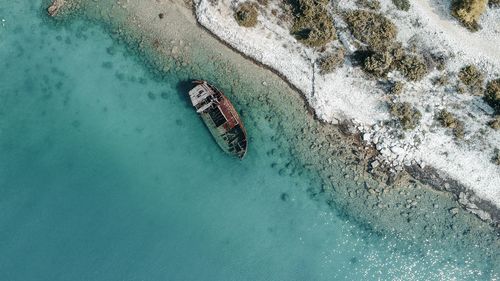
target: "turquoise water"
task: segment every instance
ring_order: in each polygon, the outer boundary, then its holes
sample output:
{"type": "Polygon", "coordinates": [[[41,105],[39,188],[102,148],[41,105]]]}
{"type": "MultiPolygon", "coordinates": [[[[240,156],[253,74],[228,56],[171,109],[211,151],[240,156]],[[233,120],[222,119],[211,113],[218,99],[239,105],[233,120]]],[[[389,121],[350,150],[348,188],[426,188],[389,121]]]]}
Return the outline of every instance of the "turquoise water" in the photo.
{"type": "MultiPolygon", "coordinates": [[[[0,1],[0,237],[0,280],[385,280],[491,280],[497,265],[469,259],[467,252],[457,256],[451,251],[415,247],[388,237],[381,237],[359,227],[322,203],[310,199],[306,190],[320,183],[306,173],[294,176],[281,175],[273,163],[286,163],[291,156],[272,141],[275,131],[265,121],[247,122],[251,141],[248,156],[243,162],[230,158],[220,151],[198,117],[186,102],[179,75],[172,74],[161,81],[152,80],[146,69],[120,45],[115,44],[100,27],[83,22],[76,22],[57,28],[42,16],[40,1],[0,1]]],[[[240,104],[242,111],[251,110],[240,104]]]]}

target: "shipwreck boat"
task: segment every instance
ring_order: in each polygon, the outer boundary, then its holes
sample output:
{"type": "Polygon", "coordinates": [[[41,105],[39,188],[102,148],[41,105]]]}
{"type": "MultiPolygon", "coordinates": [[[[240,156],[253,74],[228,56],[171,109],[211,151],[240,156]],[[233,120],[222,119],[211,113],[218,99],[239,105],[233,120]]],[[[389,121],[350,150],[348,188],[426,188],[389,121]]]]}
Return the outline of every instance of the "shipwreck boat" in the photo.
{"type": "Polygon", "coordinates": [[[192,82],[196,85],[189,92],[190,99],[197,112],[201,117],[218,144],[225,152],[241,159],[245,156],[247,149],[247,140],[246,131],[240,117],[232,104],[222,92],[207,82],[202,80],[196,80],[192,82]]]}

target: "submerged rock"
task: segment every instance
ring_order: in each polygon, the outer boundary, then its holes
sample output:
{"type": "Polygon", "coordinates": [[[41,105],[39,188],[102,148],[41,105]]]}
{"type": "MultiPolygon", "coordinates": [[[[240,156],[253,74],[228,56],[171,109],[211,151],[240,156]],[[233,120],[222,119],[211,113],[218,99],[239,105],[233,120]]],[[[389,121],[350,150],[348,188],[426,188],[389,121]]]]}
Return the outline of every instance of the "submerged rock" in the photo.
{"type": "Polygon", "coordinates": [[[49,15],[52,17],[56,16],[61,8],[62,8],[65,3],[65,1],[63,0],[54,0],[51,5],[52,6],[49,6],[47,10],[49,15]]]}

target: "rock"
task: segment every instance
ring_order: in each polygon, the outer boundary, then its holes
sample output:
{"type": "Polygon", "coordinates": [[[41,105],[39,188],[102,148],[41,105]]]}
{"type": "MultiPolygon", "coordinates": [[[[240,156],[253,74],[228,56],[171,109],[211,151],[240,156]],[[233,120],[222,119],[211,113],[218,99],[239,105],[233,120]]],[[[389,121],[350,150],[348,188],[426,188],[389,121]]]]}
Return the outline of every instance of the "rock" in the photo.
{"type": "Polygon", "coordinates": [[[455,215],[459,212],[459,208],[455,208],[457,207],[453,208],[449,210],[451,214],[455,215]]]}
{"type": "Polygon", "coordinates": [[[474,214],[482,220],[485,221],[490,221],[491,219],[491,218],[490,214],[482,210],[476,209],[468,209],[470,212],[474,214]]]}
{"type": "Polygon", "coordinates": [[[285,192],[280,195],[280,199],[285,202],[289,201],[289,197],[290,197],[288,193],[285,192]]]}
{"type": "Polygon", "coordinates": [[[54,16],[56,16],[60,9],[64,4],[64,0],[54,0],[51,5],[52,6],[49,6],[47,10],[49,15],[53,17],[54,16]]]}
{"type": "Polygon", "coordinates": [[[370,134],[366,133],[363,135],[363,141],[368,142],[370,139],[370,134]]]}
{"type": "Polygon", "coordinates": [[[405,152],[406,151],[402,148],[397,146],[392,146],[390,150],[394,153],[398,155],[403,155],[405,152]]]}

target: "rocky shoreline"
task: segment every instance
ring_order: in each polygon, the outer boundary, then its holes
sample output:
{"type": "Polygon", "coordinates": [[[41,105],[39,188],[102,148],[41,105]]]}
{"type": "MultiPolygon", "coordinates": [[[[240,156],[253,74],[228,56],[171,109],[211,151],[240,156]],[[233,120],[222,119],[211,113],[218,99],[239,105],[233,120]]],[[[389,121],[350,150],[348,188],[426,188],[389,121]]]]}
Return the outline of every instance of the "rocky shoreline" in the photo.
{"type": "MultiPolygon", "coordinates": [[[[253,119],[264,118],[277,133],[271,141],[276,142],[280,150],[290,151],[294,158],[276,162],[271,168],[284,175],[300,176],[302,169],[317,173],[322,183],[314,186],[308,191],[313,199],[324,200],[335,210],[343,210],[351,219],[384,235],[392,234],[403,239],[422,241],[433,241],[431,245],[450,245],[457,249],[466,248],[468,252],[478,247],[484,252],[478,254],[497,259],[500,242],[497,236],[498,226],[485,224],[472,215],[461,209],[449,192],[441,192],[442,179],[430,181],[424,177],[428,173],[421,173],[421,184],[405,172],[395,175],[383,171],[371,172],[369,166],[378,152],[365,146],[360,133],[354,127],[343,123],[338,126],[318,121],[301,95],[282,80],[273,78],[267,66],[264,71],[261,64],[250,63],[238,53],[220,48],[222,44],[197,26],[193,18],[184,18],[183,14],[193,13],[185,3],[152,2],[130,4],[125,8],[108,3],[100,3],[99,7],[91,5],[85,7],[85,16],[94,21],[104,21],[109,29],[141,55],[142,62],[161,76],[162,72],[187,70],[192,75],[206,76],[215,82],[230,87],[233,92],[243,93],[233,98],[244,107],[243,118],[253,119]],[[208,71],[203,67],[208,63],[203,58],[208,56],[216,71],[208,71]],[[164,23],[169,18],[174,18],[179,30],[168,29],[170,22],[164,23]],[[205,50],[204,57],[198,56],[199,47],[205,50]],[[428,184],[436,183],[435,189],[430,189],[428,184]],[[199,29],[186,29],[191,25],[199,29]],[[244,90],[255,89],[252,94],[244,90]],[[457,239],[446,239],[449,235],[457,239]],[[163,19],[157,15],[163,12],[163,19]]],[[[497,215],[491,215],[492,220],[498,219],[497,215]]],[[[272,149],[269,154],[278,153],[272,149]]],[[[418,179],[418,172],[413,172],[418,179]]],[[[475,203],[479,207],[485,206],[475,203]]]]}

